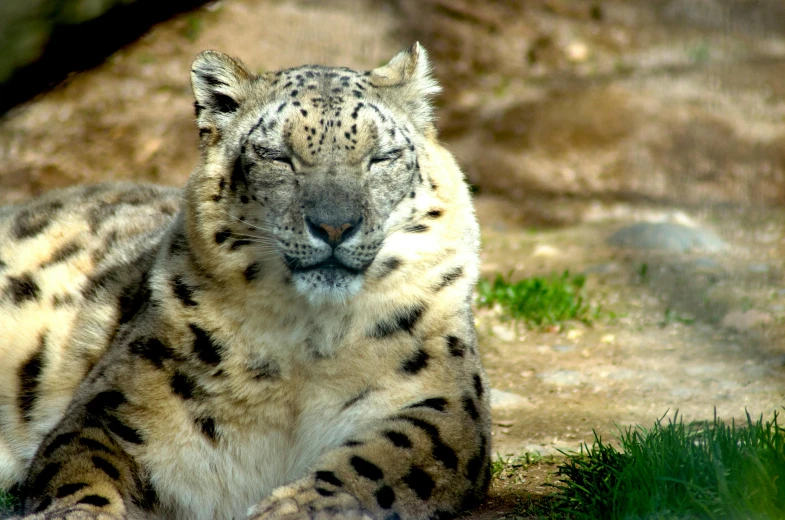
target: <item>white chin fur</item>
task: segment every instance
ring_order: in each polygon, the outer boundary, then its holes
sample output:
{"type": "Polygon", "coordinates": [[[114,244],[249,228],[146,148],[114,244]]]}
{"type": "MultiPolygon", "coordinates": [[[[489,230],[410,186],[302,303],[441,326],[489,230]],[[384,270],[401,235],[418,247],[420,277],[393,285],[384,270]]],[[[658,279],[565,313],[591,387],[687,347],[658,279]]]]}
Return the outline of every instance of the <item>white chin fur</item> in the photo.
{"type": "Polygon", "coordinates": [[[363,281],[363,276],[351,274],[344,272],[340,273],[332,272],[328,275],[317,270],[303,273],[294,273],[292,279],[298,293],[308,299],[309,303],[313,305],[332,304],[345,304],[362,289],[363,281]]]}

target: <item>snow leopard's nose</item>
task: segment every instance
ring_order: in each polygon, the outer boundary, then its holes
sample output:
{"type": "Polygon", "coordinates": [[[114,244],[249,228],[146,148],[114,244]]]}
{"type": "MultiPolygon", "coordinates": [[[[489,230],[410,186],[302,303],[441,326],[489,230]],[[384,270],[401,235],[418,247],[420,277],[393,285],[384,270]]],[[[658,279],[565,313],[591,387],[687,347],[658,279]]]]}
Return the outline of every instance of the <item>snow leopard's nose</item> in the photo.
{"type": "Polygon", "coordinates": [[[327,243],[334,248],[355,234],[359,228],[362,221],[362,216],[349,222],[344,222],[339,224],[335,222],[314,221],[306,215],[305,220],[310,233],[315,237],[327,243]]]}

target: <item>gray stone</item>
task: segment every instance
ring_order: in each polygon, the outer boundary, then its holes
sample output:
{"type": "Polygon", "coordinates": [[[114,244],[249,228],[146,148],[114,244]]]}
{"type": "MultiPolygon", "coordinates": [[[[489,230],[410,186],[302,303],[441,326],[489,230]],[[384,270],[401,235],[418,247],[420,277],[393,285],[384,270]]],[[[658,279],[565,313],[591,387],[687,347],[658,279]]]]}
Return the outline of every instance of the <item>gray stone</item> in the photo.
{"type": "Polygon", "coordinates": [[[714,270],[722,265],[714,259],[706,257],[701,257],[697,258],[693,261],[693,265],[696,269],[703,270],[714,270]]]}
{"type": "Polygon", "coordinates": [[[635,249],[651,249],[678,252],[698,251],[715,252],[727,249],[727,244],[712,232],[675,223],[653,223],[643,222],[624,227],[609,237],[608,242],[614,246],[635,249]]]}
{"type": "Polygon", "coordinates": [[[531,404],[528,399],[516,394],[492,388],[490,391],[490,401],[492,409],[503,409],[516,408],[530,406],[531,404]]]}
{"type": "Polygon", "coordinates": [[[612,380],[616,380],[621,381],[634,379],[639,377],[640,374],[635,371],[629,369],[625,369],[617,369],[612,371],[607,374],[607,377],[612,380]]]}
{"type": "Polygon", "coordinates": [[[582,375],[579,371],[571,370],[556,370],[554,371],[541,373],[538,377],[544,382],[550,384],[558,386],[576,386],[582,384],[582,375]]]}
{"type": "Polygon", "coordinates": [[[684,369],[686,374],[693,377],[697,377],[701,376],[705,377],[720,374],[727,371],[726,365],[716,364],[701,364],[689,366],[684,369]]]}
{"type": "Polygon", "coordinates": [[[562,344],[560,345],[554,345],[551,347],[553,351],[560,353],[564,353],[571,352],[575,350],[575,346],[571,345],[566,345],[562,344]]]}
{"type": "Polygon", "coordinates": [[[671,389],[670,393],[673,397],[687,399],[692,397],[696,393],[696,389],[685,387],[675,387],[671,389]]]}
{"type": "Polygon", "coordinates": [[[619,271],[620,269],[618,264],[614,262],[610,262],[608,263],[597,264],[589,266],[584,269],[583,274],[606,274],[615,273],[619,271]]]}

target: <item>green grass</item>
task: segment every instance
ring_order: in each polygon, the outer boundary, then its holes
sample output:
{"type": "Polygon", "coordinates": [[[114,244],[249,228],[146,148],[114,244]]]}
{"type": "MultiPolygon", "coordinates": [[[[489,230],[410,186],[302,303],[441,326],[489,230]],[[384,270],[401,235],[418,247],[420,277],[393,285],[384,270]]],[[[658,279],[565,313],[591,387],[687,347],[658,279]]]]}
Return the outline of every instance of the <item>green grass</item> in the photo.
{"type": "Polygon", "coordinates": [[[702,64],[708,62],[711,57],[711,48],[709,42],[705,41],[694,46],[687,51],[688,56],[690,60],[694,63],[698,64],[702,64]]]}
{"type": "Polygon", "coordinates": [[[776,412],[771,421],[764,422],[762,418],[754,422],[747,416],[746,426],[737,427],[734,422],[726,424],[717,418],[700,424],[686,425],[678,417],[664,425],[659,421],[650,429],[638,427],[619,431],[619,450],[596,436],[592,446],[583,446],[579,453],[567,454],[568,460],[559,466],[558,475],[565,479],[554,486],[560,491],[543,516],[553,517],[554,513],[576,519],[762,519],[785,519],[785,429],[779,425],[776,412]]]}
{"type": "Polygon", "coordinates": [[[639,282],[644,284],[649,282],[649,267],[647,263],[642,263],[639,268],[638,272],[639,278],[639,282]]]}
{"type": "Polygon", "coordinates": [[[581,275],[572,275],[567,270],[563,274],[546,277],[529,277],[513,283],[498,274],[493,282],[482,278],[478,284],[478,306],[483,307],[491,307],[498,303],[501,307],[505,317],[521,321],[531,328],[542,328],[573,320],[589,323],[595,313],[584,299],[583,292],[585,277],[581,275]]]}
{"type": "Polygon", "coordinates": [[[15,497],[7,492],[0,489],[0,518],[3,518],[13,512],[16,505],[17,505],[17,501],[15,497]]]}
{"type": "Polygon", "coordinates": [[[553,455],[544,456],[535,452],[525,452],[520,455],[515,455],[509,454],[505,457],[497,452],[496,458],[491,460],[491,472],[492,478],[500,478],[503,480],[511,477],[533,465],[543,463],[554,463],[556,459],[553,455]]]}
{"type": "MultiPolygon", "coordinates": [[[[542,497],[521,497],[521,502],[509,518],[641,520],[726,519],[776,520],[785,518],[785,429],[778,424],[778,416],[775,412],[771,421],[752,420],[748,414],[745,425],[727,424],[715,417],[713,421],[685,425],[678,415],[666,424],[658,420],[651,429],[632,427],[620,431],[618,438],[619,447],[603,442],[596,434],[592,446],[583,445],[579,453],[564,453],[567,459],[557,467],[556,494],[542,497]]],[[[492,474],[497,480],[523,479],[527,468],[536,464],[556,462],[553,457],[527,453],[520,456],[497,457],[492,463],[492,474]]],[[[0,516],[11,512],[16,499],[0,490],[0,516]]]]}
{"type": "Polygon", "coordinates": [[[202,32],[204,27],[204,22],[200,17],[193,15],[188,15],[185,20],[185,26],[180,31],[181,35],[191,42],[195,42],[198,39],[202,32]]]}
{"type": "Polygon", "coordinates": [[[659,322],[659,327],[665,327],[671,324],[676,323],[680,323],[686,325],[691,325],[695,323],[695,318],[689,315],[681,314],[674,310],[670,308],[666,308],[664,312],[663,320],[659,322]]]}

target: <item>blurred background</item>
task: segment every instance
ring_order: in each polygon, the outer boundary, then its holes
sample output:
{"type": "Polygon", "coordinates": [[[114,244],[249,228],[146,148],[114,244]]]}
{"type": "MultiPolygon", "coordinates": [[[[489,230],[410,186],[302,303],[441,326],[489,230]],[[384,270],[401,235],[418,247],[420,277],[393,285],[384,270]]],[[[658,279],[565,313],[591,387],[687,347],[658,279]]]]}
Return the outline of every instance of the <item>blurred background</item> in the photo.
{"type": "Polygon", "coordinates": [[[196,52],[213,47],[241,57],[258,71],[313,62],[372,68],[417,38],[427,46],[445,90],[439,109],[441,135],[460,157],[472,182],[485,192],[500,193],[524,205],[534,218],[556,223],[575,217],[531,202],[532,197],[642,201],[671,204],[777,204],[785,200],[783,98],[785,94],[785,4],[779,0],[651,0],[601,1],[571,0],[429,0],[225,1],[206,3],[195,0],[5,0],[0,6],[0,110],[6,110],[59,82],[59,87],[37,103],[6,117],[2,135],[3,174],[0,180],[4,201],[13,200],[52,186],[93,179],[130,178],[179,183],[193,165],[195,140],[189,110],[188,66],[196,52]],[[37,117],[47,118],[47,124],[33,127],[37,117]]]}
{"type": "Polygon", "coordinates": [[[779,0],[286,0],[154,1],[150,0],[5,0],[0,3],[0,193],[0,203],[15,203],[50,189],[78,183],[123,180],[182,185],[199,157],[188,72],[195,54],[209,47],[239,57],[257,72],[309,63],[374,68],[417,39],[427,48],[444,91],[438,100],[438,126],[445,145],[456,155],[472,185],[483,230],[483,275],[490,280],[499,273],[517,279],[567,271],[585,276],[584,296],[595,311],[593,319],[542,327],[521,326],[497,307],[478,309],[477,320],[484,360],[494,385],[494,443],[500,454],[574,449],[595,430],[611,432],[614,424],[646,424],[677,409],[689,418],[767,414],[785,402],[785,210],[785,2],[779,0]]]}

